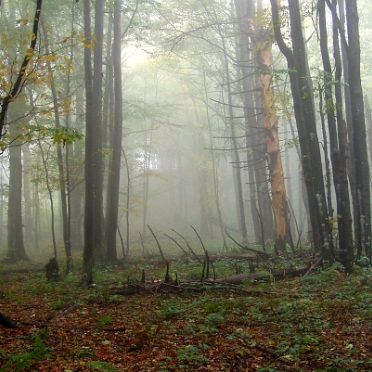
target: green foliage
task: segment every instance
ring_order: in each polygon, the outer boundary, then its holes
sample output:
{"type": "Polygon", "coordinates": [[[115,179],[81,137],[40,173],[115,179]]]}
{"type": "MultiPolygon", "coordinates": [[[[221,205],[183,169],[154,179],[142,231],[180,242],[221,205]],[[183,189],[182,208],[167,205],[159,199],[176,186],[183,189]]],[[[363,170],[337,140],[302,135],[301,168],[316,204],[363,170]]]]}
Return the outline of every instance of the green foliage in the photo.
{"type": "Polygon", "coordinates": [[[82,347],[78,352],[77,350],[76,356],[80,358],[88,357],[92,357],[94,354],[90,347],[82,347]]]}
{"type": "Polygon", "coordinates": [[[208,362],[208,360],[202,353],[202,348],[200,347],[205,347],[205,345],[198,345],[198,347],[193,345],[186,345],[186,346],[178,349],[177,351],[177,355],[176,359],[180,362],[179,367],[183,369],[193,369],[197,366],[208,362]],[[186,364],[181,364],[184,363],[186,364]]]}
{"type": "Polygon", "coordinates": [[[98,370],[104,372],[119,372],[119,370],[115,368],[112,364],[106,362],[98,361],[92,361],[85,364],[89,367],[95,370],[98,370]]]}
{"type": "Polygon", "coordinates": [[[100,326],[112,324],[112,321],[110,315],[106,315],[102,317],[97,321],[97,324],[100,326]]]}
{"type": "Polygon", "coordinates": [[[5,370],[10,370],[10,367],[14,371],[22,371],[31,367],[32,364],[41,360],[48,356],[48,352],[47,348],[43,342],[40,334],[35,335],[35,340],[32,346],[30,347],[31,351],[17,354],[11,355],[7,358],[8,360],[5,366],[5,370]]]}
{"type": "Polygon", "coordinates": [[[222,323],[226,320],[225,319],[223,315],[219,313],[210,313],[212,314],[208,314],[205,319],[205,323],[206,325],[211,327],[216,328],[222,323]]]}

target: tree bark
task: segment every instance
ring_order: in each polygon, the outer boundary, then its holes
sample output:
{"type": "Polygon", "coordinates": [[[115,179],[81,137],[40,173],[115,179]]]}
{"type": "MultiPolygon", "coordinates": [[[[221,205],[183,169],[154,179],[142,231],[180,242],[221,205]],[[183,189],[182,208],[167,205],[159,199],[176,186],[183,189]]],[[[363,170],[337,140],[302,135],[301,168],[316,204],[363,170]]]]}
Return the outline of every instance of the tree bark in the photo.
{"type": "Polygon", "coordinates": [[[356,0],[347,0],[346,5],[348,44],[347,51],[351,108],[354,142],[358,146],[354,146],[357,204],[358,216],[357,220],[359,237],[358,242],[358,257],[365,254],[371,261],[371,218],[370,195],[370,180],[368,159],[364,105],[360,71],[360,48],[359,25],[359,20],[356,0]]]}
{"type": "Polygon", "coordinates": [[[114,70],[114,87],[115,105],[114,130],[112,154],[112,158],[109,172],[108,183],[107,208],[106,221],[106,237],[107,259],[111,262],[115,262],[117,258],[116,237],[118,222],[119,197],[120,177],[121,156],[122,138],[122,115],[122,85],[121,62],[121,0],[116,0],[114,6],[114,43],[113,48],[114,70]]]}
{"type": "Polygon", "coordinates": [[[9,147],[9,185],[8,208],[8,251],[6,256],[3,262],[14,263],[21,260],[29,260],[25,250],[23,235],[22,204],[22,141],[17,137],[21,134],[17,127],[22,125],[17,119],[23,116],[21,104],[25,101],[20,98],[10,106],[8,112],[8,116],[11,121],[13,121],[10,125],[10,135],[15,139],[9,147]]]}
{"type": "MultiPolygon", "coordinates": [[[[343,121],[342,116],[342,108],[338,107],[341,103],[338,91],[337,110],[337,122],[339,129],[336,125],[336,118],[334,110],[333,89],[332,69],[328,51],[328,39],[325,8],[325,0],[319,0],[318,5],[320,45],[324,71],[324,93],[330,141],[330,145],[334,188],[336,197],[337,213],[337,222],[339,238],[339,247],[341,260],[344,265],[347,272],[350,273],[352,268],[353,249],[352,232],[352,221],[349,194],[348,181],[346,171],[346,158],[345,153],[341,153],[340,148],[345,148],[344,138],[342,130],[343,121]]],[[[336,59],[336,74],[335,78],[336,84],[341,78],[340,64],[336,59]]],[[[334,41],[334,50],[335,58],[339,58],[336,54],[338,46],[338,39],[334,41]]]]}
{"type": "Polygon", "coordinates": [[[278,129],[278,120],[276,112],[274,92],[272,84],[273,75],[272,74],[272,31],[264,29],[260,27],[258,33],[254,36],[257,53],[258,68],[260,72],[259,78],[260,82],[261,101],[261,105],[266,137],[266,152],[269,175],[269,180],[271,187],[271,196],[275,225],[275,248],[277,252],[282,251],[286,251],[286,244],[292,246],[289,222],[289,214],[284,177],[278,129]]]}

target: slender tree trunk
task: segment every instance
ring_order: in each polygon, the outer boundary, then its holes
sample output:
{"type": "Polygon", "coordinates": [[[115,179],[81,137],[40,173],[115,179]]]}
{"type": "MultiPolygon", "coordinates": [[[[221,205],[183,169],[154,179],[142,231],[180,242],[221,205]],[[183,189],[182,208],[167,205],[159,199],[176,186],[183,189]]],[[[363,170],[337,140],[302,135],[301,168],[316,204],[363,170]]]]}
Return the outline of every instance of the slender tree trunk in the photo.
{"type": "MultiPolygon", "coordinates": [[[[71,161],[70,184],[71,184],[70,191],[70,199],[71,207],[70,211],[71,241],[71,249],[81,251],[83,248],[83,238],[82,234],[83,220],[83,215],[82,204],[84,197],[84,160],[83,155],[84,149],[82,140],[74,142],[72,146],[71,161]]],[[[82,132],[83,130],[84,118],[84,89],[79,88],[76,95],[76,109],[77,115],[75,123],[75,127],[77,131],[82,132]]]]}
{"type": "MultiPolygon", "coordinates": [[[[70,264],[72,259],[71,252],[70,227],[70,220],[67,195],[68,189],[66,189],[67,179],[66,181],[67,170],[64,169],[64,160],[62,152],[62,145],[57,142],[57,153],[59,177],[60,196],[61,200],[62,220],[63,239],[67,263],[66,268],[66,273],[70,272],[70,264]]],[[[58,97],[53,74],[53,70],[49,61],[47,63],[50,79],[50,87],[52,95],[56,129],[57,128],[61,128],[60,117],[58,105],[59,100],[58,97]]],[[[44,45],[47,55],[50,54],[48,39],[48,34],[43,19],[41,21],[45,41],[44,45]]]]}
{"type": "MultiPolygon", "coordinates": [[[[84,51],[85,90],[86,100],[86,114],[85,118],[86,124],[85,147],[85,209],[84,232],[83,278],[83,285],[89,285],[93,283],[93,276],[94,254],[96,245],[94,237],[94,230],[96,226],[95,221],[96,218],[100,219],[100,214],[96,217],[94,180],[93,173],[98,169],[94,165],[94,160],[95,150],[93,142],[95,132],[94,123],[95,109],[93,97],[93,81],[92,58],[92,48],[86,47],[84,51]]],[[[91,44],[93,43],[91,32],[91,19],[90,0],[84,0],[84,34],[86,43],[91,44]]]]}
{"type": "Polygon", "coordinates": [[[27,242],[31,242],[32,240],[33,227],[32,206],[31,183],[30,181],[31,177],[31,172],[32,172],[31,168],[32,162],[30,149],[28,144],[24,144],[22,148],[23,154],[23,165],[24,169],[23,176],[23,184],[24,206],[24,236],[27,242]]]}
{"type": "Polygon", "coordinates": [[[249,181],[250,209],[252,218],[255,241],[258,242],[262,241],[257,199],[257,186],[255,180],[255,174],[254,169],[257,165],[256,163],[257,157],[254,149],[257,145],[256,141],[258,127],[257,129],[256,111],[254,107],[254,98],[252,92],[254,78],[253,69],[249,67],[252,63],[251,47],[249,43],[249,20],[253,19],[254,5],[253,0],[235,0],[235,7],[237,19],[237,28],[238,32],[236,50],[237,48],[237,64],[240,71],[241,79],[241,85],[244,110],[245,129],[247,148],[247,164],[249,181]]]}
{"type": "MultiPolygon", "coordinates": [[[[343,89],[345,105],[345,113],[347,132],[347,169],[353,208],[354,234],[355,246],[359,247],[359,224],[357,223],[358,219],[358,206],[355,168],[354,141],[354,133],[352,115],[349,79],[349,72],[347,52],[347,45],[341,41],[342,68],[343,72],[343,89]]],[[[341,24],[342,31],[338,30],[343,38],[346,35],[344,30],[346,22],[345,15],[345,0],[332,0],[333,7],[332,12],[334,20],[334,24],[336,24],[337,12],[337,5],[338,3],[340,26],[341,24]]]]}
{"type": "Polygon", "coordinates": [[[109,174],[108,181],[107,210],[106,221],[106,239],[107,257],[110,262],[115,262],[117,258],[116,241],[116,235],[118,223],[119,194],[120,180],[121,153],[122,143],[122,86],[121,63],[121,0],[116,0],[114,6],[114,46],[113,50],[114,66],[114,81],[115,103],[115,120],[113,141],[112,158],[109,174]]]}
{"type": "Polygon", "coordinates": [[[360,49],[359,22],[357,4],[357,0],[347,0],[346,5],[348,44],[347,51],[351,108],[354,139],[354,143],[359,145],[354,146],[356,186],[358,214],[358,218],[357,222],[359,226],[358,231],[359,235],[358,244],[358,257],[365,254],[371,261],[371,217],[370,194],[370,180],[368,159],[364,105],[360,71],[360,49]]]}
{"type": "Polygon", "coordinates": [[[364,97],[365,108],[366,116],[366,123],[368,130],[368,138],[369,152],[369,157],[371,165],[372,163],[372,113],[371,108],[368,97],[366,94],[364,97]]]}
{"type": "Polygon", "coordinates": [[[44,152],[43,145],[40,139],[39,139],[38,143],[44,168],[45,174],[46,185],[48,192],[50,204],[51,217],[50,221],[51,225],[51,229],[52,239],[53,245],[54,257],[57,258],[57,246],[56,242],[55,223],[55,211],[53,195],[52,186],[51,188],[50,182],[48,165],[48,161],[50,149],[50,145],[47,151],[47,152],[46,156],[44,152]]]}
{"type": "Polygon", "coordinates": [[[234,121],[233,105],[232,100],[231,82],[227,52],[225,44],[225,40],[221,31],[221,30],[218,31],[221,36],[223,48],[223,64],[226,80],[229,118],[227,119],[230,132],[231,140],[230,140],[232,149],[231,151],[232,163],[233,177],[235,193],[237,216],[240,231],[243,241],[247,241],[247,230],[246,225],[244,203],[241,170],[241,165],[239,151],[239,145],[237,139],[236,127],[234,121]]]}

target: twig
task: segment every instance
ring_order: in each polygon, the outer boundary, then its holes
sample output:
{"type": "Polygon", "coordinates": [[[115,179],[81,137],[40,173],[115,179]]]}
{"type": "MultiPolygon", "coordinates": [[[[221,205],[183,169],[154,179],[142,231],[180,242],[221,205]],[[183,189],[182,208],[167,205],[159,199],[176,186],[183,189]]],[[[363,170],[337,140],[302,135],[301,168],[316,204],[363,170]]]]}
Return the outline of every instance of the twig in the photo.
{"type": "Polygon", "coordinates": [[[200,236],[195,228],[191,225],[192,230],[193,229],[197,236],[202,246],[204,253],[206,253],[206,249],[200,236]]]}

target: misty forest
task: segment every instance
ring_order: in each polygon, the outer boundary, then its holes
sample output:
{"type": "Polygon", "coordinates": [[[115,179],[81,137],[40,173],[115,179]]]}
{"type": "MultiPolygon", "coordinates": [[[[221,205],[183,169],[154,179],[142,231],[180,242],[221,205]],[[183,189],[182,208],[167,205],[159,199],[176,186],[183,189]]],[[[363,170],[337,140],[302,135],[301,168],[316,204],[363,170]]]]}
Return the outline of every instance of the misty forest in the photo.
{"type": "Polygon", "coordinates": [[[372,68],[371,61],[372,3],[368,0],[110,0],[0,0],[0,371],[372,371],[372,274],[370,166],[372,162],[372,68]]]}

